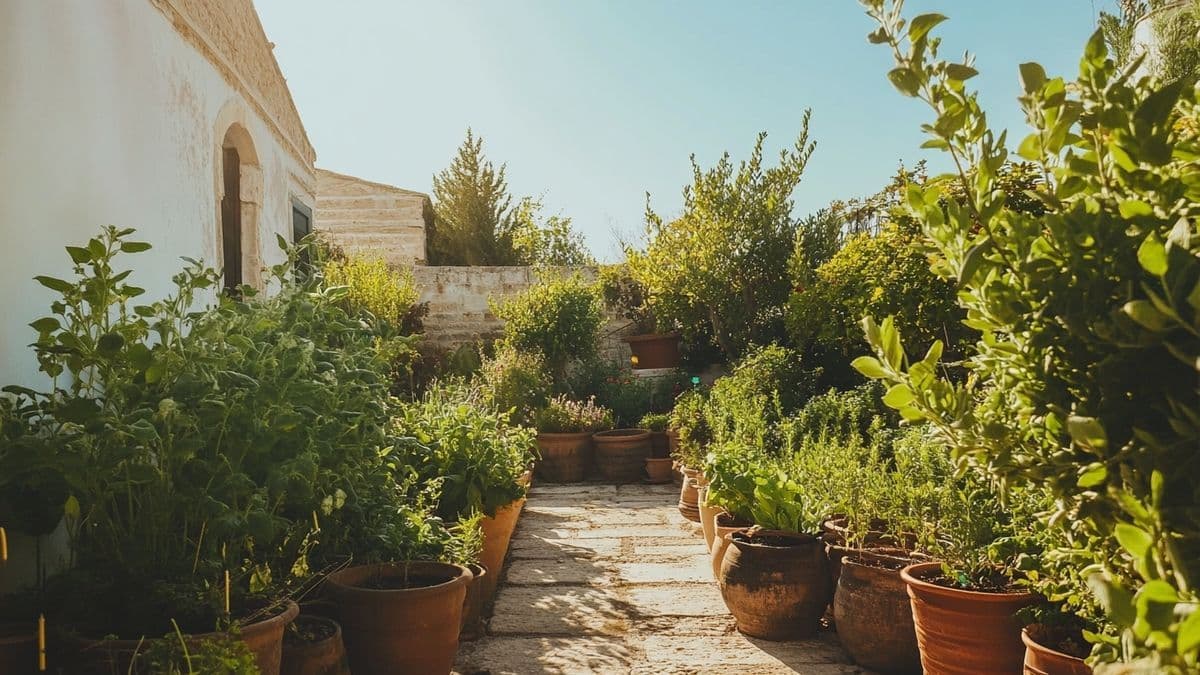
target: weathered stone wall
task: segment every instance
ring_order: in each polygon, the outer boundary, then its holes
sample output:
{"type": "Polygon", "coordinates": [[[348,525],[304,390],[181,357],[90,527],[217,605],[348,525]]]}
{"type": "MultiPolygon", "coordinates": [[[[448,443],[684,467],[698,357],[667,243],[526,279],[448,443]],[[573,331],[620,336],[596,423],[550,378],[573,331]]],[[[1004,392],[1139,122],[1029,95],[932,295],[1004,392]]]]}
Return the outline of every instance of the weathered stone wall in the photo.
{"type": "Polygon", "coordinates": [[[318,168],[317,204],[314,216],[314,229],[327,234],[331,240],[350,253],[356,252],[382,256],[391,265],[404,266],[425,262],[426,232],[433,215],[431,200],[427,195],[318,168]]]}
{"type": "MultiPolygon", "coordinates": [[[[488,299],[500,299],[520,293],[538,281],[537,271],[529,267],[480,267],[414,266],[413,271],[421,302],[429,303],[429,313],[425,320],[426,338],[433,344],[448,349],[470,342],[497,338],[503,331],[503,322],[492,313],[488,299]]],[[[628,363],[630,351],[621,338],[631,334],[627,321],[618,316],[610,316],[601,331],[601,353],[619,362],[628,363]]],[[[594,279],[598,271],[593,267],[584,267],[579,270],[586,278],[594,279]]]]}

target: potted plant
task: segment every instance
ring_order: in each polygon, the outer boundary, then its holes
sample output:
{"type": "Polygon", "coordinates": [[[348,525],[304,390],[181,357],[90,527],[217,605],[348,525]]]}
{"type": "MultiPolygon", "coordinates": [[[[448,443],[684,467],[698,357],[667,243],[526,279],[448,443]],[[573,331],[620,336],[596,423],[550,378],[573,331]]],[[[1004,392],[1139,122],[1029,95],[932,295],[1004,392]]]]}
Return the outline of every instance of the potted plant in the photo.
{"type": "Polygon", "coordinates": [[[651,442],[649,431],[642,429],[614,429],[593,434],[596,467],[601,479],[619,483],[639,482],[642,478],[646,459],[650,453],[651,442]]]}
{"type": "Polygon", "coordinates": [[[660,325],[648,301],[644,286],[632,277],[627,266],[622,264],[603,267],[600,274],[600,282],[605,302],[610,311],[615,311],[628,320],[633,334],[624,339],[632,353],[630,363],[633,369],[665,369],[678,367],[680,362],[680,333],[660,325]]]}
{"type": "Polygon", "coordinates": [[[672,468],[674,460],[670,456],[667,429],[670,419],[667,413],[647,413],[640,421],[639,427],[647,429],[651,434],[651,455],[646,460],[646,472],[648,482],[655,484],[667,483],[672,480],[672,468]]]}
{"type": "Polygon", "coordinates": [[[349,675],[350,672],[340,624],[332,618],[306,612],[303,607],[301,612],[284,633],[280,674],[285,675],[349,675]]]}
{"type": "Polygon", "coordinates": [[[326,579],[325,592],[337,604],[352,672],[366,675],[400,673],[449,673],[453,665],[458,644],[463,608],[471,573],[467,568],[454,564],[424,561],[407,561],[350,567],[333,573],[326,579]]]}
{"type": "Polygon", "coordinates": [[[538,475],[546,481],[567,483],[583,481],[588,466],[592,465],[592,437],[594,433],[610,429],[614,426],[612,413],[607,409],[597,405],[593,396],[584,402],[572,401],[563,394],[551,399],[548,405],[535,414],[534,419],[538,431],[537,440],[541,455],[536,467],[538,475]]]}
{"type": "Polygon", "coordinates": [[[679,501],[679,510],[684,517],[695,522],[700,522],[697,491],[698,483],[703,482],[701,471],[706,446],[711,440],[711,435],[704,415],[705,393],[697,388],[683,393],[678,397],[670,414],[670,426],[678,435],[678,448],[673,458],[679,466],[684,477],[679,501]]]}

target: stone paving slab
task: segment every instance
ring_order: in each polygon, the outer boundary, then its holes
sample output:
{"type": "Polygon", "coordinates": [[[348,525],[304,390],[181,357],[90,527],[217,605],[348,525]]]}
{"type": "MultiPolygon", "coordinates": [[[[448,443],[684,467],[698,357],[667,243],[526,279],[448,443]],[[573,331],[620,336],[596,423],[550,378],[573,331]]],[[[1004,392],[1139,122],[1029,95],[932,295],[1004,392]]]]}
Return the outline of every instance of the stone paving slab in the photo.
{"type": "Polygon", "coordinates": [[[822,632],[810,640],[782,643],[754,640],[738,634],[714,580],[699,526],[682,518],[675,507],[679,489],[673,486],[587,484],[534,486],[513,539],[508,562],[484,639],[460,645],[457,672],[463,675],[569,673],[660,675],[772,675],[779,672],[818,675],[870,675],[849,662],[832,632],[822,632]]]}

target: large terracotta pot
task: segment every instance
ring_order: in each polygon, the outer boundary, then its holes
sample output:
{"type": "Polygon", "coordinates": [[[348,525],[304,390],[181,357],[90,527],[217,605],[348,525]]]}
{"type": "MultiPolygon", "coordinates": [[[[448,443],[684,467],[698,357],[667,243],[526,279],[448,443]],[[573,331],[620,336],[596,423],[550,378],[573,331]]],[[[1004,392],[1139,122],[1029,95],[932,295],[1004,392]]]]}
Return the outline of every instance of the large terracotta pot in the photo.
{"type": "Polygon", "coordinates": [[[595,461],[598,473],[604,480],[619,483],[627,483],[640,482],[646,459],[650,452],[650,433],[642,429],[618,429],[593,434],[595,461]]]}
{"type": "Polygon", "coordinates": [[[714,518],[714,537],[710,556],[714,579],[718,578],[720,570],[725,554],[729,546],[729,541],[726,536],[733,532],[747,529],[753,524],[739,520],[727,512],[721,512],[714,518]]]}
{"type": "Polygon", "coordinates": [[[681,337],[678,333],[672,333],[662,334],[647,334],[627,337],[624,341],[629,344],[632,354],[631,364],[634,369],[648,369],[677,368],[680,362],[679,346],[681,337]]]}
{"type": "Polygon", "coordinates": [[[0,623],[0,673],[16,675],[31,675],[36,672],[38,663],[36,626],[35,622],[23,623],[15,623],[0,623]]]}
{"type": "Polygon", "coordinates": [[[1035,601],[1035,595],[1026,592],[990,593],[951,588],[928,581],[941,574],[941,563],[929,562],[907,566],[900,573],[908,588],[922,665],[927,675],[1000,675],[1020,672],[1024,653],[1020,635],[1022,626],[1014,614],[1035,601]]]}
{"type": "Polygon", "coordinates": [[[479,561],[488,571],[482,582],[483,601],[485,609],[490,604],[496,590],[510,542],[525,501],[523,497],[497,510],[494,516],[483,518],[481,522],[483,537],[483,547],[479,561]]]}
{"type": "Polygon", "coordinates": [[[537,473],[543,480],[556,483],[568,483],[579,482],[584,479],[586,467],[592,463],[592,432],[582,432],[580,433],[538,433],[537,438],[541,456],[536,467],[537,473]]]}
{"type": "Polygon", "coordinates": [[[840,574],[842,557],[863,551],[884,549],[896,551],[903,550],[912,550],[916,544],[915,536],[911,537],[906,536],[901,540],[887,532],[887,522],[873,519],[870,528],[857,548],[846,545],[848,534],[845,516],[834,516],[822,522],[823,538],[827,543],[826,552],[828,558],[832,586],[836,588],[840,574]]]}
{"type": "Polygon", "coordinates": [[[293,621],[293,628],[285,633],[282,650],[281,675],[349,675],[350,671],[343,641],[340,624],[327,617],[302,613],[293,621]],[[320,638],[305,640],[290,631],[299,631],[302,636],[320,636],[320,638]]]}
{"type": "MultiPolygon", "coordinates": [[[[130,665],[134,655],[145,651],[145,640],[95,640],[64,634],[61,638],[64,658],[72,666],[68,672],[89,675],[108,675],[112,673],[138,673],[143,671],[130,665]]],[[[254,621],[241,627],[240,636],[254,656],[256,664],[263,675],[277,675],[280,671],[282,655],[282,642],[284,630],[299,614],[299,606],[288,600],[279,611],[264,619],[254,621]]],[[[222,635],[215,633],[186,636],[189,643],[198,643],[202,640],[222,635]]]]}
{"type": "Polygon", "coordinates": [[[667,432],[650,431],[651,453],[651,458],[670,458],[670,446],[667,432]]]}
{"type": "Polygon", "coordinates": [[[1093,671],[1084,660],[1050,648],[1044,645],[1050,643],[1050,631],[1042,625],[1034,624],[1024,628],[1020,634],[1025,647],[1023,675],[1091,675],[1093,671]]]}
{"type": "Polygon", "coordinates": [[[735,619],[739,632],[752,637],[775,641],[803,638],[816,632],[830,597],[827,563],[821,541],[816,536],[775,531],[738,531],[726,535],[730,545],[724,556],[718,577],[719,586],[725,603],[735,619]]]}
{"type": "Polygon", "coordinates": [[[410,561],[351,567],[331,574],[326,581],[327,594],[337,603],[352,671],[357,675],[410,674],[417,675],[450,673],[457,649],[464,601],[471,574],[467,568],[447,563],[420,561],[410,561]]]}
{"type": "Polygon", "coordinates": [[[465,597],[462,623],[460,631],[460,641],[470,641],[480,638],[483,633],[484,595],[485,589],[483,583],[487,575],[486,568],[478,564],[467,566],[473,575],[465,597]]]}
{"type": "Polygon", "coordinates": [[[833,598],[833,614],[840,642],[857,664],[873,671],[890,675],[920,675],[922,670],[907,587],[899,572],[908,562],[901,559],[867,553],[847,556],[842,560],[841,573],[833,598]]]}
{"type": "Polygon", "coordinates": [[[646,481],[651,484],[665,484],[671,482],[673,473],[672,464],[672,460],[666,457],[662,458],[656,458],[652,457],[645,460],[646,481]]]}
{"type": "Polygon", "coordinates": [[[707,487],[703,487],[698,490],[698,510],[702,532],[705,542],[707,551],[711,553],[713,546],[715,531],[715,520],[717,516],[723,509],[707,504],[707,487]]]}
{"type": "Polygon", "coordinates": [[[687,469],[684,469],[685,477],[681,490],[678,508],[682,516],[693,522],[700,522],[700,518],[698,506],[698,498],[699,484],[695,478],[686,477],[687,469]]]}

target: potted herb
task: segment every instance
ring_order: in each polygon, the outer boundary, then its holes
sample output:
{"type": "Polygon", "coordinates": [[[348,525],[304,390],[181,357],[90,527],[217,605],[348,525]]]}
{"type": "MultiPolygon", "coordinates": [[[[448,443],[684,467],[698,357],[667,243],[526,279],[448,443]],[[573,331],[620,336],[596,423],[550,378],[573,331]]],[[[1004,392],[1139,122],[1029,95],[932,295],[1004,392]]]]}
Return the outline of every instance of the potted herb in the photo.
{"type": "Polygon", "coordinates": [[[706,447],[711,440],[711,434],[704,414],[706,398],[704,392],[697,388],[683,393],[678,397],[670,414],[670,428],[678,435],[678,447],[673,457],[684,477],[678,506],[681,514],[686,518],[694,522],[700,522],[698,507],[698,496],[695,485],[691,481],[704,482],[701,473],[706,447]]]}
{"type": "Polygon", "coordinates": [[[647,413],[640,421],[639,427],[647,429],[651,434],[651,456],[646,459],[646,465],[645,469],[648,482],[658,484],[671,482],[672,478],[672,470],[673,460],[669,453],[669,441],[667,435],[667,429],[670,419],[669,415],[665,413],[647,413]]]}
{"type": "Polygon", "coordinates": [[[644,286],[631,276],[626,264],[607,266],[600,271],[600,283],[606,304],[609,309],[618,313],[629,321],[633,334],[623,339],[631,349],[630,366],[635,369],[661,369],[678,368],[680,361],[680,334],[660,324],[648,301],[644,286]]]}
{"type": "Polygon", "coordinates": [[[594,433],[613,428],[613,419],[611,411],[596,404],[594,396],[584,402],[572,401],[563,394],[550,400],[549,404],[535,414],[534,419],[538,431],[537,440],[541,455],[536,468],[538,475],[550,482],[578,482],[583,480],[587,468],[592,462],[592,437],[594,433]]]}

